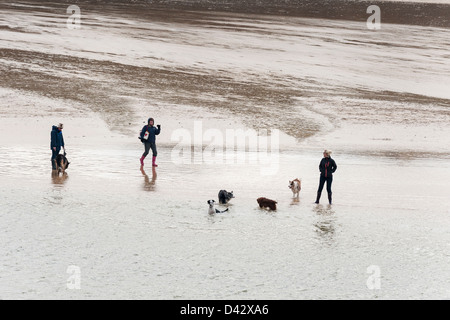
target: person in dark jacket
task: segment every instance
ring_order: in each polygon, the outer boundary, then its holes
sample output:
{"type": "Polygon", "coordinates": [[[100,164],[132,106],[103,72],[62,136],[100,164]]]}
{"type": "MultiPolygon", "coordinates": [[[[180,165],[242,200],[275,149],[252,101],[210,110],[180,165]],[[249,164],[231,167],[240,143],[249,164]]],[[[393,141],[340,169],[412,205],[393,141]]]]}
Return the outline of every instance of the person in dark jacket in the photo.
{"type": "Polygon", "coordinates": [[[337,170],[337,166],[335,161],[331,157],[331,150],[325,150],[323,154],[324,156],[319,165],[320,175],[320,179],[319,188],[317,194],[317,198],[315,203],[318,204],[320,200],[321,194],[326,181],[327,184],[327,189],[329,204],[332,204],[332,192],[331,188],[333,180],[333,173],[337,170]]]}
{"type": "Polygon", "coordinates": [[[60,152],[62,147],[63,148],[65,153],[65,147],[63,135],[62,131],[63,129],[63,125],[61,122],[58,126],[54,126],[52,127],[51,136],[51,143],[50,148],[52,151],[52,156],[51,160],[52,164],[52,168],[53,170],[57,170],[56,158],[60,152]]]}
{"type": "Polygon", "coordinates": [[[157,153],[156,142],[156,135],[159,135],[161,131],[161,126],[154,127],[154,119],[149,117],[148,121],[148,125],[144,126],[140,134],[139,138],[145,146],[145,151],[140,159],[141,167],[145,166],[144,165],[144,160],[149,153],[151,148],[153,155],[153,159],[152,163],[153,167],[157,167],[156,162],[157,153]]]}

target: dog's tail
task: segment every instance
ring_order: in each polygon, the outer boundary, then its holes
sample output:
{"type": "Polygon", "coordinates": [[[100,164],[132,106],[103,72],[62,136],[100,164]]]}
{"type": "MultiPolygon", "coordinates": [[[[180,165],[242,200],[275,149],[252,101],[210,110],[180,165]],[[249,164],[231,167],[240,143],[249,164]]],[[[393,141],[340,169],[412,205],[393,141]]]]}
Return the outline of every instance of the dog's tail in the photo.
{"type": "Polygon", "coordinates": [[[216,208],[216,213],[224,213],[230,210],[228,209],[230,208],[225,209],[227,210],[221,211],[217,209],[216,208]]]}

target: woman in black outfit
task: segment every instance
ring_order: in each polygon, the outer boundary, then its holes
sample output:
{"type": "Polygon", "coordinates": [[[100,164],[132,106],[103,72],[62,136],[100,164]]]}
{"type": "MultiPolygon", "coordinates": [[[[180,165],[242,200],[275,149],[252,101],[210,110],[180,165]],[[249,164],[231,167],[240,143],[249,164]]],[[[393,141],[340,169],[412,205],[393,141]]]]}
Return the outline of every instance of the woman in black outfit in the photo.
{"type": "Polygon", "coordinates": [[[332,204],[332,192],[331,188],[333,180],[333,174],[337,168],[336,162],[331,158],[331,151],[326,149],[323,153],[324,157],[320,163],[319,168],[321,174],[320,179],[319,188],[317,194],[317,198],[315,203],[318,204],[320,200],[321,194],[326,181],[327,185],[327,188],[329,204],[332,204]]]}

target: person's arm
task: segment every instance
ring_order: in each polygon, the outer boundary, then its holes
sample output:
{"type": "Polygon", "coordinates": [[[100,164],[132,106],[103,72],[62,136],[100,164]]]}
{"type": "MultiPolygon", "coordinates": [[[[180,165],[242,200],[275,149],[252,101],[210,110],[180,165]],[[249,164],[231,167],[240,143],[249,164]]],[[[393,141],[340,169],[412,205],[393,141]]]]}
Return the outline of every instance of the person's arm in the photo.
{"type": "Polygon", "coordinates": [[[324,168],[323,167],[323,161],[322,159],[319,165],[319,169],[320,173],[323,173],[324,168]]]}
{"type": "Polygon", "coordinates": [[[63,134],[61,133],[62,145],[62,147],[65,151],[65,146],[63,134]]]}
{"type": "Polygon", "coordinates": [[[161,125],[157,125],[157,128],[155,132],[155,135],[159,135],[161,131],[161,125]]]}
{"type": "Polygon", "coordinates": [[[56,147],[56,135],[54,131],[51,131],[51,149],[54,149],[55,151],[56,147]]]}
{"type": "Polygon", "coordinates": [[[333,168],[332,173],[334,173],[337,169],[337,165],[335,161],[334,160],[333,158],[333,168]]]}

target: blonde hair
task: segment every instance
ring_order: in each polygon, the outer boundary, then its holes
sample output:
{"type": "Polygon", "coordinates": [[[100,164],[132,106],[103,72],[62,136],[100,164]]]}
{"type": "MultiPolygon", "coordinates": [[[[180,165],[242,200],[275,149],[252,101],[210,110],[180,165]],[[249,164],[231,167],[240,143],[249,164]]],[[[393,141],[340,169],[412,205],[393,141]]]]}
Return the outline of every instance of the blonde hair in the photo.
{"type": "Polygon", "coordinates": [[[332,153],[332,151],[330,150],[326,150],[328,149],[324,150],[324,153],[330,156],[332,153]]]}

